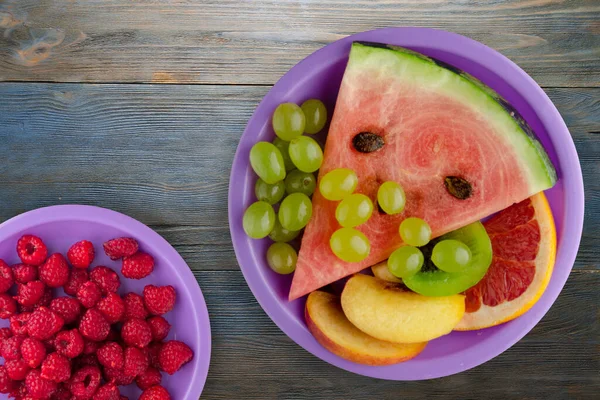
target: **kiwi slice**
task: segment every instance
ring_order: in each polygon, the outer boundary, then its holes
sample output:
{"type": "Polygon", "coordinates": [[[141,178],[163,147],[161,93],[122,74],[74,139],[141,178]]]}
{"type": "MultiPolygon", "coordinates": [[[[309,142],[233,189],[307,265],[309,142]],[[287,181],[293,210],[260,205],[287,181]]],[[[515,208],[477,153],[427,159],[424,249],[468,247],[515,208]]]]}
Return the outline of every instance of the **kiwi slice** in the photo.
{"type": "Polygon", "coordinates": [[[421,248],[425,258],[425,263],[420,272],[410,277],[403,279],[404,284],[413,291],[426,296],[448,296],[463,292],[478,283],[485,275],[492,261],[492,247],[490,239],[482,223],[476,222],[448,233],[440,237],[421,248]],[[430,258],[433,247],[439,240],[452,239],[461,241],[470,248],[472,255],[471,263],[465,271],[454,273],[442,271],[435,267],[430,258]]]}

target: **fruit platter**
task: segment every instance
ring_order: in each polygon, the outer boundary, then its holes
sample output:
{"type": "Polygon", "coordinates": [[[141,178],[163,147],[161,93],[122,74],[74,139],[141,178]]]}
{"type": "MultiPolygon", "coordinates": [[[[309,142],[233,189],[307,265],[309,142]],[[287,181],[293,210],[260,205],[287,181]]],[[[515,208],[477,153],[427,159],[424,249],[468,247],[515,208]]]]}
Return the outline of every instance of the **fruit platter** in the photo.
{"type": "MultiPolygon", "coordinates": [[[[424,379],[456,373],[484,362],[513,345],[543,316],[562,287],[572,264],[572,259],[557,273],[557,224],[553,211],[563,190],[556,150],[539,123],[518,110],[518,96],[508,96],[485,82],[480,68],[466,66],[459,56],[454,60],[439,49],[401,46],[380,40],[390,36],[374,30],[337,44],[336,54],[343,54],[328,69],[338,71],[334,80],[315,73],[321,86],[303,81],[299,71],[306,70],[311,57],[324,60],[325,49],[303,61],[277,84],[291,87],[288,98],[276,87],[274,96],[286,101],[259,105],[259,133],[244,141],[254,127],[251,121],[236,154],[230,189],[230,221],[236,254],[249,285],[266,312],[291,337],[312,353],[338,366],[361,374],[389,379],[424,379]],[[312,93],[296,94],[300,85],[313,87],[312,93]],[[244,196],[243,206],[235,196],[244,196]]],[[[485,46],[456,35],[430,30],[412,30],[479,50],[485,46]]],[[[574,259],[572,250],[561,256],[574,259]]]]}

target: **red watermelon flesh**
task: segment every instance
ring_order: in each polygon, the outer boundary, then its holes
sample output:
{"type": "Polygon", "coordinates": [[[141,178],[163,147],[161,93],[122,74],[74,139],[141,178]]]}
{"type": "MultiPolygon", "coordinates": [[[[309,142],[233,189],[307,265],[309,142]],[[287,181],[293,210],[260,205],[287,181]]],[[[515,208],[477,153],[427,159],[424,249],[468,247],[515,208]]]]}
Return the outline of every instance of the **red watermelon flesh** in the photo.
{"type": "Polygon", "coordinates": [[[293,300],[340,279],[384,260],[402,244],[398,231],[401,220],[411,216],[422,218],[428,222],[435,237],[484,218],[553,185],[556,180],[555,172],[542,147],[529,133],[524,121],[493,92],[471,77],[440,66],[432,60],[403,49],[379,47],[354,43],[339,93],[326,144],[324,160],[318,179],[335,168],[350,168],[356,172],[359,180],[356,192],[368,195],[376,205],[378,187],[385,181],[397,181],[406,191],[406,206],[403,214],[389,215],[375,209],[369,221],[357,228],[365,234],[371,243],[370,255],[360,263],[351,263],[340,260],[331,252],[329,238],[340,226],[335,218],[336,202],[324,199],[317,190],[313,197],[313,215],[305,230],[289,297],[293,300]],[[370,153],[358,152],[353,145],[353,137],[362,132],[374,133],[382,137],[385,143],[382,148],[370,153]],[[472,195],[466,199],[459,199],[450,194],[444,183],[447,176],[459,177],[471,183],[472,195]]]}

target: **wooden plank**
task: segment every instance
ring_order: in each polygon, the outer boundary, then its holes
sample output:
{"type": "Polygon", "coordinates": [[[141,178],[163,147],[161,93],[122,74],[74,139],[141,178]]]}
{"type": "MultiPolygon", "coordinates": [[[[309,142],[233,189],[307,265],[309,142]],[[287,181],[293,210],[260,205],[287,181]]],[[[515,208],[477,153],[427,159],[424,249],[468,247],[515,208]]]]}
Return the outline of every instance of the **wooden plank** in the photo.
{"type": "Polygon", "coordinates": [[[389,26],[421,26],[445,29],[469,36],[498,50],[519,64],[543,86],[598,86],[600,69],[600,3],[594,0],[557,1],[553,0],[509,0],[477,3],[432,0],[417,2],[411,0],[389,1],[357,1],[349,0],[288,2],[284,1],[263,2],[228,0],[180,1],[149,0],[141,1],[105,0],[4,0],[0,6],[0,67],[0,80],[71,82],[150,82],[170,83],[272,84],[294,64],[324,45],[353,33],[389,26]]]}
{"type": "MultiPolygon", "coordinates": [[[[209,270],[237,269],[229,236],[226,204],[230,168],[238,141],[253,110],[269,88],[249,87],[182,85],[105,85],[0,83],[0,183],[0,222],[24,211],[47,205],[76,203],[102,206],[120,211],[154,227],[171,242],[194,268],[209,270]]],[[[599,267],[598,237],[595,227],[600,226],[600,215],[595,211],[600,205],[600,135],[592,132],[600,132],[600,88],[547,89],[568,124],[581,157],[586,185],[587,216],[577,268],[595,269],[599,267]]]]}
{"type": "Polygon", "coordinates": [[[600,283],[600,274],[596,271],[579,271],[573,273],[558,300],[537,327],[517,344],[490,362],[462,374],[432,381],[396,383],[357,376],[325,363],[308,353],[284,335],[268,318],[253,299],[240,274],[236,272],[200,272],[196,274],[206,297],[211,315],[214,350],[209,377],[204,397],[211,399],[232,399],[244,392],[244,399],[369,399],[373,398],[394,399],[401,393],[403,398],[417,399],[444,398],[502,398],[537,399],[541,398],[564,399],[593,399],[600,387],[600,353],[598,349],[600,345],[600,292],[596,289],[600,283]]]}

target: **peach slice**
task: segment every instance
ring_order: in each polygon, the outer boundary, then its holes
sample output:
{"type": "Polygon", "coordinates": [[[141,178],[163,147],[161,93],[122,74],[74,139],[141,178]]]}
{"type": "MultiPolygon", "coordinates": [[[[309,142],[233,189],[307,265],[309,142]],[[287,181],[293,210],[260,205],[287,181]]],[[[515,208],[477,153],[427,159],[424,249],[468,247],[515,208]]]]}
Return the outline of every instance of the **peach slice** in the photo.
{"type": "Polygon", "coordinates": [[[375,277],[382,280],[390,282],[398,283],[402,283],[402,280],[393,275],[389,270],[387,264],[387,260],[376,264],[371,267],[372,272],[375,277]]]}
{"type": "Polygon", "coordinates": [[[305,314],[307,325],[310,331],[321,345],[333,353],[347,360],[362,364],[374,366],[380,366],[393,364],[408,360],[419,354],[425,347],[427,343],[399,344],[382,341],[369,336],[352,325],[345,316],[340,304],[339,297],[322,291],[316,291],[309,295],[306,303],[305,314]]]}
{"type": "Polygon", "coordinates": [[[358,274],[349,279],[346,284],[341,296],[341,305],[346,316],[352,324],[367,334],[381,340],[397,343],[416,343],[428,341],[444,335],[450,333],[459,322],[465,313],[465,303],[463,295],[456,295],[440,297],[428,297],[402,289],[398,284],[388,282],[366,275],[358,274]]]}

